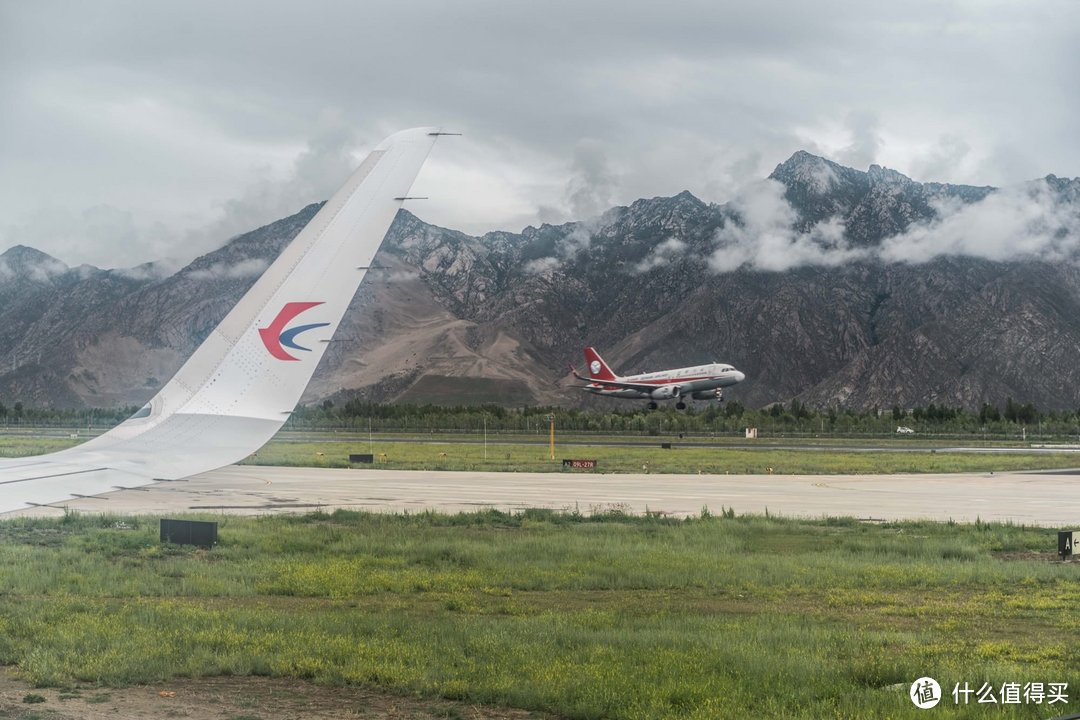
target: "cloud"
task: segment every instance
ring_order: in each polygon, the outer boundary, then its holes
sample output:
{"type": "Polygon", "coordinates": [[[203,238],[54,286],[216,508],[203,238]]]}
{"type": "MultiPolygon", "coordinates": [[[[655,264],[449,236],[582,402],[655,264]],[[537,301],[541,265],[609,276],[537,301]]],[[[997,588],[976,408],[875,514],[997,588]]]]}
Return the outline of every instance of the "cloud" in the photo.
{"type": "Polygon", "coordinates": [[[22,244],[42,250],[73,263],[92,262],[113,266],[138,261],[164,262],[177,267],[199,255],[221,247],[228,239],[290,215],[310,203],[326,199],[343,184],[358,163],[352,152],[359,144],[356,128],[336,109],[323,109],[304,148],[295,153],[285,173],[277,172],[268,164],[250,168],[247,186],[238,196],[216,203],[216,218],[202,216],[194,226],[183,227],[181,223],[191,222],[191,215],[168,222],[139,223],[133,212],[107,204],[95,205],[79,211],[53,206],[38,209],[17,222],[0,227],[0,246],[22,244]]]}
{"type": "Polygon", "coordinates": [[[688,244],[683,241],[673,237],[667,239],[654,247],[650,254],[635,266],[635,272],[640,273],[666,265],[685,253],[688,244]]]}
{"type": "Polygon", "coordinates": [[[6,259],[0,257],[0,281],[4,281],[19,277],[28,278],[36,282],[43,283],[69,271],[68,266],[52,257],[44,258],[39,262],[28,266],[25,262],[16,268],[12,268],[6,259]]]}
{"type": "Polygon", "coordinates": [[[403,282],[407,282],[417,280],[421,278],[421,274],[413,270],[401,269],[383,273],[378,273],[371,276],[388,283],[403,282]]]}
{"type": "Polygon", "coordinates": [[[526,263],[522,268],[526,274],[536,275],[548,273],[561,265],[561,261],[557,258],[553,257],[545,257],[532,260],[526,263]]]}
{"type": "Polygon", "coordinates": [[[799,213],[784,197],[784,185],[768,180],[750,185],[729,206],[736,216],[717,231],[708,265],[715,273],[729,272],[744,267],[756,270],[779,272],[805,266],[836,266],[857,261],[919,264],[945,256],[965,256],[1001,262],[1027,260],[1080,262],[1080,208],[1075,191],[1064,196],[1044,179],[994,192],[977,202],[967,204],[954,197],[931,201],[936,217],[912,224],[906,231],[883,240],[878,247],[852,247],[844,237],[845,226],[842,217],[831,217],[804,231],[798,230],[799,213]]]}
{"type": "Polygon", "coordinates": [[[216,263],[206,268],[198,269],[187,273],[187,277],[197,280],[237,279],[258,276],[270,265],[267,260],[259,258],[251,258],[230,264],[222,262],[216,263]]]}
{"type": "Polygon", "coordinates": [[[729,219],[715,234],[715,249],[707,262],[714,272],[728,272],[744,267],[759,270],[779,272],[806,265],[834,266],[867,257],[867,250],[851,247],[844,238],[844,224],[838,217],[820,222],[804,233],[794,229],[798,219],[797,212],[784,197],[784,186],[777,181],[767,180],[749,185],[730,205],[738,220],[729,219]]]}
{"type": "MultiPolygon", "coordinates": [[[[175,247],[199,252],[327,195],[342,178],[338,162],[347,151],[410,125],[435,123],[466,134],[440,143],[418,181],[432,201],[418,206],[424,220],[473,233],[587,217],[610,206],[687,189],[708,201],[727,202],[749,177],[759,177],[797,149],[816,149],[855,164],[927,169],[923,181],[1010,184],[1049,173],[1080,175],[1080,93],[1074,92],[1080,3],[874,3],[828,0],[824,4],[788,3],[597,1],[493,5],[489,0],[321,3],[315,12],[298,13],[291,4],[248,0],[149,4],[135,0],[0,3],[0,129],[0,225],[21,224],[22,213],[62,206],[78,216],[84,208],[106,205],[134,214],[132,244],[82,238],[78,246],[42,246],[68,262],[115,266],[173,255],[175,247]],[[964,139],[963,162],[953,162],[960,145],[927,150],[927,143],[943,136],[964,139]],[[567,188],[568,165],[577,180],[567,188]]],[[[19,242],[0,229],[0,248],[19,242]]]]}
{"type": "Polygon", "coordinates": [[[614,197],[618,184],[617,174],[611,169],[606,145],[593,139],[586,138],[578,142],[575,147],[570,179],[566,191],[568,207],[573,220],[584,221],[598,216],[614,205],[614,197]]]}
{"type": "Polygon", "coordinates": [[[339,109],[324,109],[321,113],[317,125],[304,150],[295,158],[286,177],[274,178],[271,169],[265,166],[257,169],[255,178],[242,194],[220,203],[221,216],[215,221],[189,232],[186,243],[206,252],[220,246],[226,240],[296,212],[307,204],[328,199],[345,181],[358,164],[352,153],[358,144],[356,128],[350,124],[339,109]]]}
{"type": "Polygon", "coordinates": [[[879,122],[875,113],[864,111],[855,111],[848,113],[846,120],[847,129],[853,141],[837,153],[835,159],[841,164],[860,169],[876,163],[882,144],[879,128],[879,122]]]}
{"type": "Polygon", "coordinates": [[[0,223],[15,220],[28,208],[110,206],[135,213],[134,245],[82,248],[78,256],[49,247],[66,261],[116,265],[168,255],[170,247],[203,248],[321,198],[334,189],[312,187],[321,176],[336,181],[338,151],[359,137],[371,142],[398,128],[434,122],[466,133],[465,138],[440,144],[426,169],[424,220],[478,234],[496,228],[516,230],[537,218],[555,223],[554,209],[578,221],[611,205],[688,189],[709,201],[726,202],[745,180],[813,142],[834,157],[913,169],[928,140],[948,133],[971,147],[963,164],[931,163],[936,181],[1004,184],[1051,172],[1080,175],[1080,141],[1075,130],[1080,94],[1073,92],[1080,3],[968,3],[961,6],[919,0],[905,6],[836,0],[821,5],[678,2],[663,7],[641,0],[582,4],[558,0],[543,7],[472,0],[319,4],[318,12],[298,13],[288,3],[192,0],[184,3],[61,3],[2,3],[0,81],[6,102],[0,106],[0,223]],[[312,119],[335,107],[345,125],[311,131],[312,119]],[[579,183],[567,192],[565,159],[571,152],[579,183]],[[300,191],[290,199],[276,191],[292,174],[300,191]],[[761,157],[748,172],[728,161],[748,155],[761,157]],[[171,230],[170,238],[150,230],[156,222],[171,230]]]}
{"type": "Polygon", "coordinates": [[[1047,261],[1080,260],[1080,205],[1063,199],[1044,179],[1016,187],[1000,190],[975,203],[963,204],[955,200],[942,200],[933,204],[938,217],[927,222],[916,223],[904,233],[884,240],[879,250],[879,257],[886,262],[924,263],[937,257],[949,255],[975,257],[997,261],[1034,259],[1047,261]]]}
{"type": "Polygon", "coordinates": [[[541,224],[579,223],[574,230],[560,240],[556,252],[559,258],[567,259],[590,246],[591,234],[600,223],[600,216],[614,206],[619,184],[618,174],[612,169],[609,157],[609,150],[606,144],[592,138],[583,138],[575,144],[572,159],[561,202],[539,204],[534,215],[541,224]]]}
{"type": "Polygon", "coordinates": [[[166,278],[176,273],[182,266],[177,262],[170,260],[164,260],[146,263],[130,268],[119,268],[111,271],[116,274],[129,279],[143,281],[152,281],[166,278]]]}
{"type": "Polygon", "coordinates": [[[12,245],[21,244],[41,250],[70,262],[83,262],[104,250],[111,255],[120,255],[137,243],[138,236],[131,213],[119,209],[109,205],[95,205],[79,212],[57,207],[42,208],[24,217],[22,221],[8,225],[3,230],[3,238],[12,245]]]}
{"type": "Polygon", "coordinates": [[[602,224],[603,217],[596,216],[585,221],[576,223],[569,232],[556,240],[554,250],[554,255],[535,259],[528,262],[524,267],[525,272],[532,274],[540,274],[550,271],[564,262],[574,259],[579,253],[588,251],[591,246],[593,235],[602,224]]]}
{"type": "Polygon", "coordinates": [[[911,167],[913,177],[919,178],[923,181],[936,181],[955,176],[958,168],[966,165],[973,147],[961,136],[954,134],[945,134],[927,149],[915,155],[912,160],[911,167]]]}

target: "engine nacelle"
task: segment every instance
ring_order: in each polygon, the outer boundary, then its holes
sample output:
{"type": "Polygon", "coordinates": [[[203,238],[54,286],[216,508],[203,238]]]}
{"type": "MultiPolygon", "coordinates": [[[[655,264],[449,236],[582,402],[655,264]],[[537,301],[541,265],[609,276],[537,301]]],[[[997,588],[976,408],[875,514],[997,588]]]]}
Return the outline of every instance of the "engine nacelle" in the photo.
{"type": "Polygon", "coordinates": [[[677,398],[680,396],[680,388],[676,385],[664,385],[654,390],[650,393],[650,397],[657,400],[677,398]]]}
{"type": "Polygon", "coordinates": [[[692,396],[694,400],[717,400],[722,399],[723,393],[721,389],[717,388],[718,389],[695,391],[692,396]]]}

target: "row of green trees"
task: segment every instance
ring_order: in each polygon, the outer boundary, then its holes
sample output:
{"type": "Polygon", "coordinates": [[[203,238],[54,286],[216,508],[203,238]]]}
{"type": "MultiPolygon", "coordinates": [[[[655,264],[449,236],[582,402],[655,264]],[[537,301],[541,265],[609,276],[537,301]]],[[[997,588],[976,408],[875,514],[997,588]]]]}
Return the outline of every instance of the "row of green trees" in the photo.
{"type": "Polygon", "coordinates": [[[861,412],[837,408],[816,411],[794,400],[790,405],[778,403],[762,409],[749,409],[737,401],[693,405],[684,412],[669,406],[656,411],[646,411],[644,404],[628,403],[625,409],[605,411],[542,407],[391,405],[371,403],[355,399],[339,405],[330,402],[298,408],[286,427],[297,430],[335,429],[418,432],[437,431],[475,431],[547,433],[551,416],[560,430],[603,433],[684,434],[740,434],[749,426],[767,434],[840,435],[893,435],[901,425],[921,434],[1015,437],[1035,436],[1080,437],[1080,412],[1040,411],[1031,404],[1021,405],[1008,398],[1004,410],[988,403],[976,413],[965,409],[933,405],[906,410],[894,406],[891,411],[873,410],[861,412]]]}
{"type": "MultiPolygon", "coordinates": [[[[339,405],[328,401],[318,405],[297,407],[285,429],[418,432],[482,432],[547,433],[551,416],[560,431],[655,434],[740,434],[748,427],[757,427],[760,434],[807,435],[892,435],[901,426],[920,434],[1002,437],[1080,437],[1080,412],[1041,411],[1032,404],[1019,404],[1008,398],[1003,409],[988,403],[977,412],[933,404],[908,410],[898,408],[860,412],[837,408],[814,410],[794,400],[788,405],[778,403],[762,409],[750,409],[738,402],[695,404],[683,412],[669,406],[656,411],[646,411],[644,404],[627,403],[625,408],[611,411],[569,409],[554,407],[448,406],[370,403],[355,398],[339,405]]],[[[61,410],[26,407],[19,401],[9,406],[0,401],[0,426],[28,426],[99,429],[113,426],[132,414],[136,408],[61,410]]]]}
{"type": "Polygon", "coordinates": [[[136,407],[72,409],[62,409],[27,407],[20,401],[13,402],[10,406],[0,399],[0,426],[17,426],[21,425],[47,427],[110,427],[117,424],[131,415],[136,411],[136,407]]]}

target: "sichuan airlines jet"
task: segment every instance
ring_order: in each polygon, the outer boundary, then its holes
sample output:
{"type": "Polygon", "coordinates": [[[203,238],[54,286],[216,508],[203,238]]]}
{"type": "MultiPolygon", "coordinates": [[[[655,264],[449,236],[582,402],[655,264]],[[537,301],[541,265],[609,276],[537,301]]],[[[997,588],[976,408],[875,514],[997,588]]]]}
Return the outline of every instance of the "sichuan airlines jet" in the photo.
{"type": "Polygon", "coordinates": [[[0,513],[164,481],[177,480],[237,462],[260,448],[279,430],[298,402],[383,239],[440,132],[438,128],[417,128],[395,133],[375,148],[343,186],[284,250],[161,391],[146,406],[112,430],[77,447],[42,456],[0,460],[0,513]]]}
{"type": "Polygon", "coordinates": [[[745,374],[728,365],[715,363],[707,365],[627,376],[617,376],[593,347],[587,347],[584,351],[589,377],[583,377],[571,366],[574,377],[589,383],[581,388],[598,396],[633,399],[649,399],[649,409],[657,409],[657,400],[677,399],[676,409],[686,409],[685,398],[723,401],[723,388],[737,384],[745,379],[745,374]]]}

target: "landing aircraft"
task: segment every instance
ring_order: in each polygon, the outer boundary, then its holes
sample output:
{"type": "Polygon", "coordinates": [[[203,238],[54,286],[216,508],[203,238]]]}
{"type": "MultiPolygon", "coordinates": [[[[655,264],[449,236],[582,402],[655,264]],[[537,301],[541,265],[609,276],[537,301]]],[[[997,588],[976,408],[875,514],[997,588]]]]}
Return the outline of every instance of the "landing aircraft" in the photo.
{"type": "Polygon", "coordinates": [[[598,396],[632,399],[649,399],[648,409],[658,408],[657,400],[677,399],[676,409],[686,409],[685,398],[723,401],[723,388],[737,384],[745,379],[745,375],[730,365],[716,363],[705,365],[627,376],[617,376],[594,348],[588,346],[584,351],[589,377],[582,377],[572,365],[571,371],[575,377],[589,383],[581,388],[598,396]]]}
{"type": "Polygon", "coordinates": [[[285,422],[297,404],[384,237],[437,138],[444,134],[439,128],[427,127],[399,131],[379,144],[346,182],[263,274],[160,392],[132,417],[111,430],[75,448],[36,457],[0,459],[0,513],[192,476],[237,462],[263,446],[285,422]]]}

